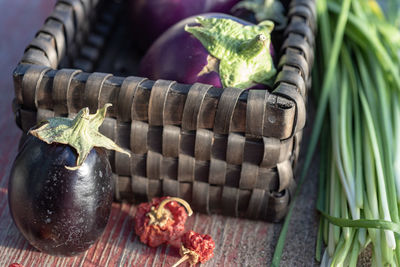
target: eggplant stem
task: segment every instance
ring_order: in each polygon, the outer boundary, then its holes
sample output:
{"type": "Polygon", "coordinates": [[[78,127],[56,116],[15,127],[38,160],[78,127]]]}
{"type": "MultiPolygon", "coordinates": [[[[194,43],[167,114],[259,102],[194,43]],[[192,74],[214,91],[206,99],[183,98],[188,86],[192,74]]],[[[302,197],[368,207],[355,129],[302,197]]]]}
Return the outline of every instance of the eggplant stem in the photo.
{"type": "Polygon", "coordinates": [[[113,105],[108,103],[94,114],[90,114],[87,107],[80,110],[74,119],[61,117],[49,118],[46,124],[42,125],[41,127],[30,130],[29,133],[43,141],[49,144],[56,143],[68,145],[75,149],[78,155],[76,163],[76,166],[66,166],[67,169],[74,170],[78,169],[82,165],[90,151],[95,147],[102,147],[106,149],[114,150],[125,154],[130,157],[130,152],[120,147],[107,137],[100,133],[98,129],[105,119],[107,108],[113,105]]]}

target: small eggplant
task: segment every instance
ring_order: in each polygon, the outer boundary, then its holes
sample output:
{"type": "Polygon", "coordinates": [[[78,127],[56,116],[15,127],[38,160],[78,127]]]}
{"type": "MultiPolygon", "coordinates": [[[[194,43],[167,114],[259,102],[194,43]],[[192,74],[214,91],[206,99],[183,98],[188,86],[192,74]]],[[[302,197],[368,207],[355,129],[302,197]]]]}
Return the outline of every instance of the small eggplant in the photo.
{"type": "Polygon", "coordinates": [[[203,13],[214,12],[228,13],[233,6],[239,2],[239,0],[130,0],[130,10],[132,25],[132,31],[135,36],[137,36],[135,44],[139,45],[143,49],[149,46],[159,36],[170,27],[184,18],[203,13]]]}
{"type": "Polygon", "coordinates": [[[284,30],[287,25],[287,18],[285,14],[285,8],[281,1],[277,0],[243,0],[234,6],[231,11],[234,16],[244,19],[253,23],[257,23],[265,20],[269,20],[273,21],[275,25],[275,29],[280,31],[284,30]]]}
{"type": "Polygon", "coordinates": [[[271,21],[264,21],[256,25],[226,14],[216,13],[207,13],[197,17],[190,17],[176,24],[159,37],[153,44],[141,60],[139,72],[140,76],[147,77],[151,79],[164,79],[173,80],[183,83],[192,84],[196,82],[210,84],[216,87],[234,87],[246,89],[256,86],[263,88],[272,85],[273,79],[276,72],[272,58],[274,53],[270,38],[270,34],[274,26],[271,21]]]}
{"type": "Polygon", "coordinates": [[[108,104],[94,115],[90,115],[87,108],[81,110],[75,119],[61,118],[51,118],[43,125],[36,129],[32,130],[15,159],[12,169],[9,184],[9,205],[12,217],[17,227],[30,244],[43,252],[60,256],[72,256],[87,250],[102,234],[110,216],[113,194],[112,171],[106,154],[103,148],[112,149],[125,153],[129,153],[120,148],[109,139],[98,132],[98,128],[103,122],[108,104]]]}

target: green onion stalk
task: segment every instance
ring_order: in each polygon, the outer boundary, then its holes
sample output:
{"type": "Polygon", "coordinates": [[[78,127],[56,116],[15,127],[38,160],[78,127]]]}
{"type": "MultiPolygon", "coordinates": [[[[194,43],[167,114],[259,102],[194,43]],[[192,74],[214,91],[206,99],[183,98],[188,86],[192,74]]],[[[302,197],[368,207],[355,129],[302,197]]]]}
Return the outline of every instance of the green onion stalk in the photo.
{"type": "Polygon", "coordinates": [[[274,255],[272,265],[279,266],[291,215],[296,203],[296,198],[306,178],[313,154],[319,141],[322,155],[319,178],[319,192],[317,207],[321,214],[316,247],[316,260],[321,262],[321,266],[356,266],[360,255],[368,245],[373,249],[371,263],[375,266],[400,266],[400,74],[400,54],[399,5],[398,1],[386,1],[386,10],[382,10],[375,0],[317,0],[318,24],[317,53],[314,71],[313,87],[315,100],[318,106],[310,143],[299,180],[299,185],[284,222],[274,255]]]}

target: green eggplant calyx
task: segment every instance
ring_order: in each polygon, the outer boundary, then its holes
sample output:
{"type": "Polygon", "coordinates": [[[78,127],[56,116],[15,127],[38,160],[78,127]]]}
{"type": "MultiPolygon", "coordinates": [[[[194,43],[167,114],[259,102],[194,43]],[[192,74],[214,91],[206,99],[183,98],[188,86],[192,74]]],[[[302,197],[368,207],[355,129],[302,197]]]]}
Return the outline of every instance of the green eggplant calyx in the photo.
{"type": "Polygon", "coordinates": [[[263,51],[267,45],[268,41],[267,37],[263,34],[260,34],[249,40],[247,40],[241,43],[238,48],[239,54],[240,52],[243,57],[249,58],[253,58],[263,51]]]}
{"type": "MultiPolygon", "coordinates": [[[[196,21],[200,26],[192,26],[186,25],[185,30],[199,40],[212,57],[218,59],[219,63],[212,66],[218,66],[218,71],[223,87],[234,87],[242,89],[246,89],[258,84],[264,84],[269,85],[276,72],[270,52],[270,34],[274,26],[273,22],[269,21],[264,21],[256,25],[244,25],[230,19],[197,17],[196,21]]],[[[209,67],[210,62],[198,75],[199,76],[210,71],[216,71],[209,67]]]]}
{"type": "Polygon", "coordinates": [[[210,55],[207,55],[207,65],[205,65],[201,71],[197,74],[198,77],[211,72],[217,72],[218,74],[219,64],[219,60],[216,58],[210,55]]]}
{"type": "Polygon", "coordinates": [[[94,114],[89,114],[89,110],[87,107],[80,110],[75,118],[56,117],[47,119],[44,124],[38,128],[29,130],[29,133],[41,140],[49,144],[56,143],[66,144],[74,148],[78,155],[76,166],[65,166],[67,169],[74,170],[78,169],[83,163],[90,152],[95,147],[102,147],[108,149],[117,151],[131,156],[129,152],[120,147],[107,137],[101,134],[98,130],[105,118],[107,109],[111,104],[106,104],[94,114]]]}

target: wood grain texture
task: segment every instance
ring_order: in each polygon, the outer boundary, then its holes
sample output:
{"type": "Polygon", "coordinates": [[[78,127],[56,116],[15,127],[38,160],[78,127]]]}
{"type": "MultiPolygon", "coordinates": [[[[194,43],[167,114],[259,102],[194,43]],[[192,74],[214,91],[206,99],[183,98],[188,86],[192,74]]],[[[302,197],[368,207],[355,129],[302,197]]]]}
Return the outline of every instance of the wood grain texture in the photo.
{"type": "MultiPolygon", "coordinates": [[[[179,257],[176,249],[170,246],[156,249],[149,248],[139,243],[133,232],[133,218],[136,206],[114,203],[110,220],[105,232],[99,241],[89,250],[80,256],[69,258],[53,257],[39,252],[26,242],[13,223],[9,211],[7,197],[7,190],[8,178],[12,162],[16,154],[20,133],[15,125],[11,107],[11,103],[14,96],[11,73],[22,54],[26,46],[33,38],[35,33],[42,25],[45,17],[51,12],[54,1],[42,0],[32,1],[17,0],[13,1],[0,1],[0,10],[6,10],[0,18],[0,84],[1,95],[0,100],[0,166],[0,266],[4,267],[13,262],[23,263],[25,267],[34,266],[165,266],[171,266],[179,257]]],[[[273,251],[281,225],[217,215],[207,216],[199,213],[189,219],[187,227],[197,231],[211,234],[216,241],[217,247],[214,258],[208,263],[202,266],[266,266],[270,263],[273,251]]],[[[311,167],[311,174],[295,209],[293,222],[289,230],[287,246],[285,249],[282,266],[314,266],[314,246],[317,221],[314,207],[316,191],[317,161],[311,167]]],[[[217,194],[222,194],[217,187],[209,186],[210,200],[217,194]]],[[[179,190],[180,194],[186,194],[188,184],[181,184],[179,190]]],[[[236,196],[230,192],[224,192],[227,197],[236,196]]],[[[211,154],[201,152],[200,147],[196,150],[197,154],[211,154]]],[[[136,179],[141,179],[140,174],[135,174],[136,179]]],[[[250,197],[245,195],[238,195],[243,198],[250,197]]],[[[198,182],[199,186],[208,184],[198,182]]],[[[299,164],[301,167],[301,156],[299,164]]]]}

